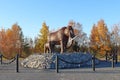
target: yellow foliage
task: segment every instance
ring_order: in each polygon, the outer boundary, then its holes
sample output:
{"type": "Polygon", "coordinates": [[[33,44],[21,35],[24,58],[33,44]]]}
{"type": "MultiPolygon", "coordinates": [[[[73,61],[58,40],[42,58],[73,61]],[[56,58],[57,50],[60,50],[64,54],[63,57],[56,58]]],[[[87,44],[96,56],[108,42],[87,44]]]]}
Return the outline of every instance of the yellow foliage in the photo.
{"type": "Polygon", "coordinates": [[[109,45],[110,45],[110,35],[108,35],[108,31],[107,27],[104,22],[104,20],[100,20],[100,22],[99,20],[97,25],[93,25],[93,27],[91,31],[91,36],[90,37],[93,50],[98,50],[100,54],[104,54],[106,51],[110,51],[111,49],[109,45]],[[93,47],[93,45],[94,45],[94,46],[93,47]]]}
{"type": "Polygon", "coordinates": [[[0,32],[0,37],[1,35],[0,42],[0,47],[1,53],[5,56],[10,59],[11,58],[15,56],[18,52],[18,48],[17,43],[18,39],[20,42],[21,32],[20,34],[21,30],[20,27],[16,24],[14,24],[11,29],[6,29],[8,30],[2,29],[0,32]],[[13,28],[14,26],[14,30],[13,28]]]}
{"type": "Polygon", "coordinates": [[[49,32],[49,29],[45,22],[42,24],[42,28],[40,30],[40,34],[38,38],[38,41],[35,45],[35,50],[37,50],[39,52],[44,52],[44,45],[47,41],[47,37],[49,32]]]}

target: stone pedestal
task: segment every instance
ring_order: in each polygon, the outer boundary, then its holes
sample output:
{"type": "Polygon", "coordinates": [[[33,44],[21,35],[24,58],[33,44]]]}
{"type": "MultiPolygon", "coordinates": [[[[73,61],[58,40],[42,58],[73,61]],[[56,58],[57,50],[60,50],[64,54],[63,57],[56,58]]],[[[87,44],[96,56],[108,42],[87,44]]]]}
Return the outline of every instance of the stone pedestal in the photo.
{"type": "MultiPolygon", "coordinates": [[[[21,62],[21,65],[24,67],[34,68],[41,69],[46,69],[44,68],[51,69],[55,69],[56,57],[58,55],[58,56],[61,60],[59,60],[59,68],[78,68],[82,66],[85,67],[83,66],[88,66],[92,65],[92,55],[89,53],[83,54],[85,53],[64,53],[64,54],[49,54],[41,55],[35,54],[28,57],[21,62]],[[65,62],[69,62],[70,63],[67,63],[65,62]],[[73,64],[68,64],[71,63],[73,64]],[[79,64],[76,63],[81,63],[79,64]],[[62,60],[64,60],[63,62],[62,60]],[[74,64],[75,63],[77,64],[74,64]]],[[[95,64],[98,64],[99,62],[100,61],[96,59],[95,62],[95,64]]]]}

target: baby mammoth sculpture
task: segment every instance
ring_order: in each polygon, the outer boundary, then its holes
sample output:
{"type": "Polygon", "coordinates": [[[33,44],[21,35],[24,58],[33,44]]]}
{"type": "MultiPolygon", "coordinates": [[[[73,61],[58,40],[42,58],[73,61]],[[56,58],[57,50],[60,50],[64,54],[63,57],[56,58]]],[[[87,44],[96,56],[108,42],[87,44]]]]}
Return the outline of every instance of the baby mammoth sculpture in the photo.
{"type": "MultiPolygon", "coordinates": [[[[54,51],[55,44],[56,45],[60,45],[61,51],[62,54],[66,49],[67,47],[67,45],[69,41],[69,39],[71,39],[75,37],[74,31],[72,27],[73,26],[66,26],[68,27],[63,27],[57,31],[55,32],[50,33],[48,36],[48,41],[44,46],[44,52],[49,51],[49,53],[53,53],[54,51]]],[[[70,42],[71,45],[68,46],[71,46],[72,45],[72,42],[74,41],[70,41],[71,43],[70,42]]]]}
{"type": "Polygon", "coordinates": [[[50,53],[50,44],[48,42],[44,44],[44,53],[50,53]]]}

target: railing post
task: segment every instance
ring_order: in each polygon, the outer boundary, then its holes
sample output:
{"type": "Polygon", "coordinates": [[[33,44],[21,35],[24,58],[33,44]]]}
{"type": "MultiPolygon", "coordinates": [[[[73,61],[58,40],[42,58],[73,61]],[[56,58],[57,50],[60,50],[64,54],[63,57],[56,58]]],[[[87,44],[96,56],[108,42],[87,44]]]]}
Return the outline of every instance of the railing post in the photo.
{"type": "Polygon", "coordinates": [[[16,57],[16,71],[18,74],[19,70],[19,54],[17,54],[16,57]]]}
{"type": "Polygon", "coordinates": [[[92,66],[94,72],[95,70],[95,55],[93,55],[92,58],[92,66]]]}
{"type": "Polygon", "coordinates": [[[0,54],[1,61],[1,65],[2,65],[2,61],[3,57],[2,59],[2,54],[0,54]]]}
{"type": "Polygon", "coordinates": [[[59,59],[57,54],[56,59],[56,72],[59,73],[59,60],[57,59],[59,59]]]}

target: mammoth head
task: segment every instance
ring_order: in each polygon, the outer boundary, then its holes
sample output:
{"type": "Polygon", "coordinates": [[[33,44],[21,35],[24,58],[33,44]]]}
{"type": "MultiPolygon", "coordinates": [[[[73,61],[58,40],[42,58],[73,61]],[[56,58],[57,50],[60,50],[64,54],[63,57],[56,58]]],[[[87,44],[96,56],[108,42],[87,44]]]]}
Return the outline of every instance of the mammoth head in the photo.
{"type": "Polygon", "coordinates": [[[66,32],[70,38],[76,37],[75,36],[74,31],[72,27],[73,26],[68,26],[66,30],[66,32]]]}

